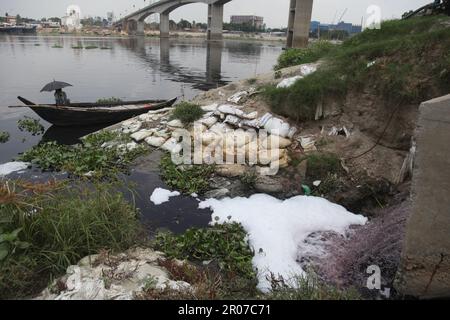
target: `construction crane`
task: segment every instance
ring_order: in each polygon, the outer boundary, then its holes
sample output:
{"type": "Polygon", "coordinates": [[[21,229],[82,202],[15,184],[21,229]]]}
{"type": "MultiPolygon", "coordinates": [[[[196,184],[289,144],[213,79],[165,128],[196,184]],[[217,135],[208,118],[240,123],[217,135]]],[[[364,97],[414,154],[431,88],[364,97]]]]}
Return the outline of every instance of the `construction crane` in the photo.
{"type": "Polygon", "coordinates": [[[338,23],[342,22],[342,20],[344,16],[348,10],[348,8],[346,8],[342,14],[340,18],[341,19],[339,19],[337,24],[340,24],[338,23]]]}

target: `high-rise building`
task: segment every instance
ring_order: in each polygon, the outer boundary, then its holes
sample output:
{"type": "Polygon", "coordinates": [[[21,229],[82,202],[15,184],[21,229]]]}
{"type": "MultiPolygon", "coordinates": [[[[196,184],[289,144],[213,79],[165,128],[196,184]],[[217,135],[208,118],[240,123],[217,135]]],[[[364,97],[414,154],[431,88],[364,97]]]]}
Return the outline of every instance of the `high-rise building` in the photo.
{"type": "Polygon", "coordinates": [[[262,29],[264,26],[264,18],[262,17],[251,15],[238,15],[234,16],[231,16],[231,24],[245,24],[250,25],[255,28],[258,29],[262,29]]]}

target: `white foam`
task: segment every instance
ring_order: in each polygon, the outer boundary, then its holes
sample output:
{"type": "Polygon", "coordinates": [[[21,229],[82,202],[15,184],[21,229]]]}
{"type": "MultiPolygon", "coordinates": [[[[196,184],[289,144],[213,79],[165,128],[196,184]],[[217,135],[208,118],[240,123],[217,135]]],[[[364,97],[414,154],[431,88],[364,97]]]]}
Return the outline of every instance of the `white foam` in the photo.
{"type": "Polygon", "coordinates": [[[15,172],[27,169],[30,164],[29,163],[21,162],[8,162],[10,163],[5,163],[0,165],[0,177],[8,175],[14,172],[15,172]]]}
{"type": "Polygon", "coordinates": [[[170,197],[173,197],[180,196],[180,193],[176,191],[172,192],[168,190],[160,188],[156,188],[150,198],[150,199],[155,205],[159,205],[161,204],[169,201],[170,197]]]}
{"type": "MultiPolygon", "coordinates": [[[[333,231],[344,235],[349,225],[363,225],[368,221],[365,217],[348,212],[344,207],[330,202],[322,198],[301,196],[294,197],[284,201],[275,198],[264,194],[257,194],[247,198],[228,198],[221,200],[211,199],[204,201],[199,204],[200,209],[211,208],[213,212],[212,221],[216,223],[237,222],[242,224],[249,236],[249,242],[255,252],[253,263],[254,268],[258,270],[259,289],[266,293],[271,289],[270,282],[267,278],[272,273],[276,276],[281,276],[288,282],[295,276],[305,274],[298,262],[301,258],[302,246],[305,240],[310,234],[320,231],[333,231]]],[[[322,254],[319,249],[316,254],[322,254]]]]}

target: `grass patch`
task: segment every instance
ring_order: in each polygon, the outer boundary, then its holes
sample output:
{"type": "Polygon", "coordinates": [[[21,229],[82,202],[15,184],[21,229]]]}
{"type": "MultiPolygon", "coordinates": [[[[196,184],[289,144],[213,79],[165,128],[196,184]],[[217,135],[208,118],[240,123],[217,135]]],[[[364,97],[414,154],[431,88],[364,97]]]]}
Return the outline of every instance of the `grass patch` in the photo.
{"type": "Polygon", "coordinates": [[[279,56],[277,64],[274,68],[276,70],[292,66],[315,62],[326,55],[335,48],[335,45],[330,42],[326,41],[319,41],[310,44],[307,48],[301,49],[287,49],[279,56]]]}
{"type": "Polygon", "coordinates": [[[83,45],[79,44],[75,46],[72,46],[72,49],[84,49],[83,45]]]}
{"type": "Polygon", "coordinates": [[[82,143],[75,146],[60,145],[55,142],[48,142],[37,145],[19,157],[20,161],[30,162],[35,164],[45,171],[66,171],[76,176],[82,176],[91,172],[93,177],[112,177],[120,171],[125,171],[129,163],[147,150],[145,146],[139,145],[132,150],[127,150],[127,144],[133,142],[129,135],[110,131],[102,131],[98,133],[90,135],[82,140],[82,143]]]}
{"type": "Polygon", "coordinates": [[[1,132],[0,133],[0,143],[4,143],[8,142],[10,138],[10,134],[8,132],[4,131],[3,131],[1,132]]]}
{"type": "Polygon", "coordinates": [[[315,153],[307,156],[307,167],[306,178],[311,181],[320,180],[324,180],[331,174],[337,174],[341,172],[341,163],[339,158],[335,154],[329,153],[315,153]]]}
{"type": "Polygon", "coordinates": [[[113,97],[109,98],[102,98],[97,100],[97,103],[100,104],[107,104],[120,103],[124,102],[119,98],[113,97]]]}
{"type": "Polygon", "coordinates": [[[45,130],[45,127],[41,124],[39,119],[36,119],[25,116],[23,119],[18,120],[18,127],[20,131],[25,131],[30,133],[34,136],[43,134],[45,130]]]}
{"type": "Polygon", "coordinates": [[[69,265],[77,263],[82,257],[97,253],[102,250],[122,251],[135,244],[140,234],[140,226],[135,208],[126,201],[121,193],[115,192],[112,186],[104,183],[88,187],[80,185],[69,185],[52,182],[41,184],[34,184],[21,181],[2,181],[0,187],[0,246],[6,254],[2,254],[0,261],[0,299],[22,298],[39,292],[53,279],[63,273],[69,265]]]}
{"type": "Polygon", "coordinates": [[[272,300],[297,300],[295,301],[304,300],[360,300],[361,297],[357,290],[352,288],[346,289],[341,289],[327,284],[322,281],[312,272],[308,272],[306,275],[297,277],[296,280],[296,288],[289,287],[283,280],[272,280],[272,292],[265,297],[264,298],[272,300]]]}
{"type": "Polygon", "coordinates": [[[198,105],[187,102],[181,102],[181,103],[177,105],[171,117],[171,119],[177,119],[181,121],[185,126],[189,125],[200,119],[205,113],[202,108],[198,105]]]}
{"type": "Polygon", "coordinates": [[[249,78],[251,79],[247,79],[246,81],[248,85],[254,85],[257,81],[257,79],[255,78],[249,78]]]}
{"type": "MultiPolygon", "coordinates": [[[[250,248],[246,239],[246,232],[240,224],[232,223],[234,224],[215,225],[204,229],[191,229],[181,235],[175,235],[168,233],[161,233],[157,235],[155,242],[155,247],[160,250],[166,253],[169,258],[184,259],[201,264],[206,260],[211,265],[217,266],[221,279],[218,285],[214,290],[215,292],[220,291],[218,295],[222,298],[226,298],[251,297],[257,294],[256,290],[257,278],[252,266],[253,251],[250,248]]],[[[205,276],[205,283],[212,283],[210,276],[205,276]]],[[[206,292],[211,292],[211,286],[208,285],[209,290],[206,292]]]]}
{"type": "Polygon", "coordinates": [[[94,49],[98,49],[98,46],[92,45],[88,45],[90,46],[86,46],[85,49],[90,50],[94,49]]]}
{"type": "Polygon", "coordinates": [[[450,78],[450,33],[448,27],[450,17],[441,16],[421,17],[405,20],[393,20],[383,22],[380,30],[367,30],[347,40],[341,45],[315,51],[309,48],[299,52],[284,52],[278,67],[315,61],[322,57],[324,62],[318,71],[298,81],[292,87],[278,89],[271,86],[265,88],[263,94],[273,111],[298,121],[310,120],[314,115],[315,108],[327,98],[343,101],[349,92],[362,92],[366,89],[387,103],[417,103],[448,93],[448,85],[450,78]]]}
{"type": "Polygon", "coordinates": [[[110,50],[113,48],[109,47],[102,47],[99,49],[104,50],[110,50]]]}
{"type": "Polygon", "coordinates": [[[63,46],[58,44],[55,44],[51,47],[54,48],[63,48],[63,46]]]}
{"type": "Polygon", "coordinates": [[[172,162],[170,154],[163,156],[160,166],[162,178],[168,186],[187,194],[195,193],[200,194],[208,190],[209,184],[208,180],[215,170],[214,166],[201,165],[195,166],[177,166],[172,162]]]}

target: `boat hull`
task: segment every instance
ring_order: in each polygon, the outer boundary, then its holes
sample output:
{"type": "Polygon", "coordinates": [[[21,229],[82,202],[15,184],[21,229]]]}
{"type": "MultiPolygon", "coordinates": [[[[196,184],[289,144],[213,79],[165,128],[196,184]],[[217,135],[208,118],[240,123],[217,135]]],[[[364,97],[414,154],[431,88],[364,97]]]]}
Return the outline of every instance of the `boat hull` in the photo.
{"type": "Polygon", "coordinates": [[[145,113],[152,110],[159,110],[171,106],[175,103],[176,99],[164,101],[157,101],[140,106],[131,106],[103,107],[100,108],[96,107],[75,107],[63,106],[65,107],[51,105],[45,106],[39,106],[33,107],[33,105],[28,104],[31,109],[44,120],[56,126],[63,127],[79,126],[106,125],[114,124],[145,113]]]}
{"type": "Polygon", "coordinates": [[[36,27],[0,27],[0,34],[4,33],[7,34],[35,34],[36,32],[36,27]]]}

